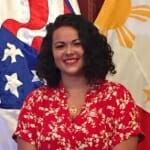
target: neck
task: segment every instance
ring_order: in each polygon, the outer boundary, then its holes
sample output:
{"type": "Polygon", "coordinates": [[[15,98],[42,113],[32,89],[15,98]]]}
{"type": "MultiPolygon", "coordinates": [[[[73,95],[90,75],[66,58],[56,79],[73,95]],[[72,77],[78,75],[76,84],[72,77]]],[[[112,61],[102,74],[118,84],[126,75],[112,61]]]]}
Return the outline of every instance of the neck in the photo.
{"type": "Polygon", "coordinates": [[[84,76],[62,76],[62,83],[65,88],[69,90],[78,89],[86,88],[88,86],[87,81],[84,76]]]}

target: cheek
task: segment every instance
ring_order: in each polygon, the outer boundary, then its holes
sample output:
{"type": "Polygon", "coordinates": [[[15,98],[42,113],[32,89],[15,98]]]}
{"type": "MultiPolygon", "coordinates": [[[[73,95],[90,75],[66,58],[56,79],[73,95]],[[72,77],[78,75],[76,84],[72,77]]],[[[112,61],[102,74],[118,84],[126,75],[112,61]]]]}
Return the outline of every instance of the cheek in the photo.
{"type": "Polygon", "coordinates": [[[85,56],[83,49],[80,53],[80,55],[82,58],[83,60],[84,58],[84,54],[85,56]]]}
{"type": "Polygon", "coordinates": [[[59,63],[60,63],[61,59],[61,54],[59,53],[54,52],[53,55],[54,61],[56,65],[57,67],[59,63]]]}
{"type": "Polygon", "coordinates": [[[59,53],[55,51],[53,51],[53,55],[54,59],[55,60],[59,58],[59,53]]]}
{"type": "Polygon", "coordinates": [[[83,47],[80,47],[79,51],[80,55],[84,56],[82,55],[84,55],[84,51],[83,47]]]}

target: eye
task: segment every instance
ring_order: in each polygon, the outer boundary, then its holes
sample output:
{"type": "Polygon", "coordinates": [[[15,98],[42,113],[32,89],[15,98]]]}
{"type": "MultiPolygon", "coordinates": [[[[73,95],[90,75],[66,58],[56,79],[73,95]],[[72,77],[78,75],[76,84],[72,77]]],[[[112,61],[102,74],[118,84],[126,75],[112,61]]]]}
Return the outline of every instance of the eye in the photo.
{"type": "Polygon", "coordinates": [[[56,49],[60,49],[64,47],[64,45],[60,44],[62,45],[56,45],[55,47],[56,49]]]}
{"type": "Polygon", "coordinates": [[[75,40],[73,43],[73,45],[77,46],[81,46],[81,41],[79,40],[75,40]]]}
{"type": "Polygon", "coordinates": [[[60,49],[64,48],[65,44],[63,43],[56,43],[54,46],[55,49],[60,49]]]}

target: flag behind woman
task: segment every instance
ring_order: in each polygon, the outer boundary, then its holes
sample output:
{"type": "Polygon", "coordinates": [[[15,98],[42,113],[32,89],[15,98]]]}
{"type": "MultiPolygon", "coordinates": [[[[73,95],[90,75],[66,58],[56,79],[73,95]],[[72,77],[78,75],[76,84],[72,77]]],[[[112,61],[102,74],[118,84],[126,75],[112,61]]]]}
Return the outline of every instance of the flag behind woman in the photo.
{"type": "Polygon", "coordinates": [[[13,141],[11,137],[16,125],[19,110],[26,95],[32,90],[42,85],[36,75],[35,70],[36,57],[39,50],[42,38],[45,34],[45,27],[48,22],[53,22],[56,17],[60,14],[69,13],[80,13],[80,12],[77,0],[41,0],[43,1],[35,0],[0,0],[0,39],[1,37],[0,44],[0,150],[16,150],[16,145],[14,141],[13,141]]]}
{"type": "Polygon", "coordinates": [[[145,134],[145,139],[139,146],[139,150],[147,150],[150,145],[150,127],[149,129],[150,121],[150,63],[150,31],[150,0],[124,0],[126,1],[118,0],[105,0],[101,9],[95,21],[95,25],[97,26],[104,35],[106,35],[115,53],[114,59],[117,69],[117,75],[111,78],[111,79],[122,83],[127,86],[132,93],[140,110],[141,120],[141,125],[145,134]]]}

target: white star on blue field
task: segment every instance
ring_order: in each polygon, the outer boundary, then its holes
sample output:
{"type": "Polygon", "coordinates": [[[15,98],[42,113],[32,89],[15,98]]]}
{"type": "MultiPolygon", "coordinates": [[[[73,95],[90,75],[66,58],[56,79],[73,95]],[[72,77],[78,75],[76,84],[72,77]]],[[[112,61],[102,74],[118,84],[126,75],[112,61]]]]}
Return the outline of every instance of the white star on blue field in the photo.
{"type": "Polygon", "coordinates": [[[18,39],[6,29],[2,26],[0,29],[0,38],[1,36],[0,45],[0,108],[17,109],[21,107],[23,102],[25,98],[29,93],[30,92],[35,89],[42,85],[38,78],[36,74],[35,67],[37,59],[37,51],[33,48],[24,43],[18,39]]]}

